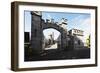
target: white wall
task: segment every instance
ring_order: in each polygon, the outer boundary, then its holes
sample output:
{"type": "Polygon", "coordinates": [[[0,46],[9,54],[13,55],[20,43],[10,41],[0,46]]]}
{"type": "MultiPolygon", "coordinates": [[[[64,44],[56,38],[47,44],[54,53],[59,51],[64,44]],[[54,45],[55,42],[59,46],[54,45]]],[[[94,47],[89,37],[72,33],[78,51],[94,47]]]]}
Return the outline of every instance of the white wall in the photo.
{"type": "MultiPolygon", "coordinates": [[[[10,44],[11,46],[11,41],[9,40],[11,40],[10,36],[11,38],[10,33],[11,35],[11,14],[10,10],[11,8],[10,3],[15,0],[0,0],[0,73],[14,73],[14,72],[10,70],[10,61],[11,57],[10,56],[11,52],[11,48],[10,44]]],[[[98,60],[99,62],[99,66],[98,67],[94,67],[78,68],[62,69],[48,70],[32,71],[26,71],[25,73],[34,73],[32,72],[37,73],[99,73],[100,71],[100,58],[98,60]]],[[[100,13],[100,4],[99,6],[100,0],[21,0],[24,1],[31,1],[38,2],[53,3],[58,3],[67,4],[71,4],[86,5],[91,5],[98,6],[98,10],[99,12],[97,13],[100,13]]],[[[98,14],[98,19],[100,19],[100,14],[98,14]]],[[[100,45],[99,44],[98,52],[100,52],[99,47],[100,49],[100,45]]],[[[99,37],[100,37],[100,34],[98,33],[98,38],[99,37]]],[[[100,44],[100,38],[97,40],[99,40],[98,44],[99,42],[100,44]]],[[[99,28],[100,27],[100,25],[98,25],[98,28],[99,28]]],[[[100,29],[97,30],[99,31],[98,32],[100,31],[100,29]]],[[[97,54],[100,55],[100,53],[97,54]]],[[[97,23],[99,24],[100,22],[97,23]]],[[[21,72],[23,73],[25,72],[21,72]]]]}

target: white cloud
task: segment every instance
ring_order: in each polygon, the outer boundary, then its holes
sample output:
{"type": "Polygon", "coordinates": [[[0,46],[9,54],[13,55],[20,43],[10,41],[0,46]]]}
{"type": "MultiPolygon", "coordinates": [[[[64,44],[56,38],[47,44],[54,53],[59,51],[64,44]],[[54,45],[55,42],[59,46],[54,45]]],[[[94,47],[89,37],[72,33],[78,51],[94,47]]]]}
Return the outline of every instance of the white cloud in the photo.
{"type": "Polygon", "coordinates": [[[48,14],[47,13],[47,18],[49,19],[53,18],[48,14]]]}
{"type": "Polygon", "coordinates": [[[83,21],[82,16],[84,15],[80,15],[76,17],[71,20],[70,20],[67,22],[72,24],[70,25],[74,25],[81,24],[83,21]]]}

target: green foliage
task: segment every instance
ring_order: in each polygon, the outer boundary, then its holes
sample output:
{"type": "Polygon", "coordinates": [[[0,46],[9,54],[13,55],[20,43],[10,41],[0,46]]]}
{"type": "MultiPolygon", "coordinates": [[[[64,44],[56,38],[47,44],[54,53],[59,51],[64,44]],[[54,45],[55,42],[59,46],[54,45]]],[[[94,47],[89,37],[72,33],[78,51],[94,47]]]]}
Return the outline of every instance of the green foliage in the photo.
{"type": "Polygon", "coordinates": [[[86,40],[86,43],[89,49],[90,47],[90,34],[86,40]]]}

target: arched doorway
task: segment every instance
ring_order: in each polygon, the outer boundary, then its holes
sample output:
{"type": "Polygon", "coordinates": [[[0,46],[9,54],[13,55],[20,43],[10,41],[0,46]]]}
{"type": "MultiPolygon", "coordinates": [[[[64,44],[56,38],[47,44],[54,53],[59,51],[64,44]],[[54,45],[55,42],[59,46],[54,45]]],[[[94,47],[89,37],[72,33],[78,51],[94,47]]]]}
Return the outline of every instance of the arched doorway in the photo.
{"type": "Polygon", "coordinates": [[[53,28],[46,28],[48,29],[44,29],[43,32],[43,38],[42,42],[43,40],[42,47],[44,50],[57,49],[59,48],[59,43],[61,46],[61,32],[60,32],[57,30],[53,28]]]}

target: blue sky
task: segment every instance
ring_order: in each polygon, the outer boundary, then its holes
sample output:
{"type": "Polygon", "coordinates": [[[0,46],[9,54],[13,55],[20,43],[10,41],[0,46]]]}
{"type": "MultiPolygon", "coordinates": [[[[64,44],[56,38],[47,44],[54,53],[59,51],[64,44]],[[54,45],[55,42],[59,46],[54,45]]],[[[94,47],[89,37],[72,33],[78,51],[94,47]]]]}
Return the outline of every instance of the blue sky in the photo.
{"type": "MultiPolygon", "coordinates": [[[[55,22],[59,22],[62,18],[64,18],[68,20],[67,24],[68,22],[68,24],[66,29],[69,30],[74,28],[77,29],[83,30],[84,32],[85,37],[86,37],[90,34],[91,20],[90,22],[91,18],[91,15],[86,13],[71,13],[65,12],[67,13],[61,12],[49,12],[43,11],[42,14],[42,19],[45,19],[43,20],[48,19],[49,19],[53,18],[55,22]]],[[[30,11],[25,11],[25,15],[24,13],[25,17],[25,31],[30,32],[31,30],[31,16],[30,11]]],[[[49,35],[50,30],[48,30],[44,32],[46,33],[44,34],[49,35]]],[[[51,34],[53,32],[57,32],[55,30],[51,30],[51,34]]],[[[57,36],[57,33],[56,34],[57,36]]]]}

